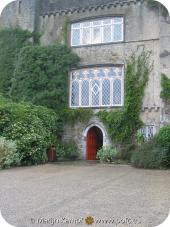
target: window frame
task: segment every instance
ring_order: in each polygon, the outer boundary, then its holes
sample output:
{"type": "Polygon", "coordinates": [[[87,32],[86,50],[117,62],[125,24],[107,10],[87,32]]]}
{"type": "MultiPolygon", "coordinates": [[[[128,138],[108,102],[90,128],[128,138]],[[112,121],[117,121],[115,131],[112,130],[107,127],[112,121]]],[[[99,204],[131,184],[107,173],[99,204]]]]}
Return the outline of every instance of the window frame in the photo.
{"type": "MultiPolygon", "coordinates": [[[[110,108],[114,108],[123,107],[124,105],[124,93],[125,86],[124,88],[125,82],[125,68],[124,64],[115,65],[111,64],[107,64],[109,65],[102,65],[84,66],[77,68],[73,68],[69,74],[69,108],[75,109],[78,108],[90,108],[95,109],[110,108]],[[121,88],[121,103],[119,104],[115,104],[113,105],[113,82],[115,79],[113,80],[112,78],[110,81],[110,103],[112,103],[111,105],[103,105],[102,100],[103,99],[102,92],[102,81],[107,78],[105,78],[102,80],[100,80],[100,87],[101,91],[99,94],[99,105],[93,106],[92,104],[92,100],[91,85],[93,80],[90,82],[89,80],[89,104],[88,106],[84,106],[80,105],[81,102],[80,101],[82,98],[82,92],[81,94],[82,87],[79,87],[79,104],[78,106],[72,106],[72,73],[73,71],[87,69],[87,70],[99,68],[105,68],[109,67],[118,67],[122,68],[121,88]]],[[[82,81],[81,82],[82,84],[82,81]]]]}
{"type": "MultiPolygon", "coordinates": [[[[95,17],[90,17],[83,19],[79,20],[71,21],[70,28],[70,46],[73,48],[83,47],[90,46],[101,45],[105,45],[117,43],[121,43],[125,41],[125,19],[124,15],[120,15],[121,14],[117,15],[111,15],[95,17]],[[101,26],[98,26],[100,27],[101,37],[101,42],[91,42],[87,44],[83,44],[82,41],[82,24],[85,23],[90,22],[91,24],[96,21],[101,21],[101,26]],[[111,41],[105,42],[104,41],[104,26],[103,21],[109,19],[113,20],[115,18],[122,18],[122,39],[120,40],[115,40],[114,42],[113,38],[114,34],[113,35],[114,26],[113,28],[114,23],[112,21],[110,25],[111,27],[111,41]],[[72,40],[73,34],[73,30],[72,26],[79,23],[80,25],[80,29],[79,27],[80,33],[80,43],[75,45],[73,43],[73,38],[72,40]]],[[[90,29],[90,40],[92,40],[92,38],[94,30],[92,29],[90,29]]],[[[90,28],[99,27],[93,25],[88,27],[90,28]]],[[[105,26],[107,26],[106,23],[105,26]]]]}
{"type": "Polygon", "coordinates": [[[148,141],[152,139],[156,133],[156,128],[155,124],[151,124],[153,123],[149,124],[146,124],[139,130],[140,132],[144,137],[145,141],[148,141]],[[149,135],[148,131],[149,127],[153,127],[153,137],[151,138],[147,135],[149,135]],[[145,130],[145,135],[143,132],[144,128],[145,130]]]}

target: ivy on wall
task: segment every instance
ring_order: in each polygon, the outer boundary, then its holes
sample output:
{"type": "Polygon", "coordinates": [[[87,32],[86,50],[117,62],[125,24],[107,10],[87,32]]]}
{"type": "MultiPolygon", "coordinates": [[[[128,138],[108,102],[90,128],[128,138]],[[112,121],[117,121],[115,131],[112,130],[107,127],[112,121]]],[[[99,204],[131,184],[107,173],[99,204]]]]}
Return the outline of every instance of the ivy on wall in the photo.
{"type": "Polygon", "coordinates": [[[101,111],[97,114],[106,126],[111,137],[114,143],[133,143],[135,140],[135,136],[137,131],[143,124],[140,118],[140,114],[145,87],[148,81],[149,74],[152,69],[152,65],[149,60],[150,56],[150,52],[147,52],[143,50],[140,54],[138,52],[131,55],[131,56],[127,61],[125,80],[125,99],[124,106],[121,110],[106,112],[108,111],[101,111]]]}
{"type": "Polygon", "coordinates": [[[46,106],[53,109],[58,112],[67,107],[68,103],[68,74],[71,68],[76,65],[79,61],[79,59],[77,55],[71,52],[71,49],[65,45],[57,44],[58,45],[44,46],[28,46],[23,48],[20,53],[16,62],[14,75],[12,81],[12,85],[10,93],[11,97],[12,98],[17,101],[29,101],[34,104],[39,105],[46,106]]]}
{"type": "Polygon", "coordinates": [[[70,22],[69,18],[70,17],[66,16],[65,15],[63,25],[61,29],[59,39],[57,41],[58,43],[65,44],[65,46],[68,42],[68,36],[69,38],[68,31],[68,26],[70,22]]]}
{"type": "Polygon", "coordinates": [[[18,55],[22,47],[32,43],[28,40],[34,35],[28,31],[18,28],[12,29],[14,28],[8,28],[0,30],[0,92],[6,95],[7,95],[8,92],[11,85],[11,80],[15,67],[15,62],[18,55]]]}
{"type": "Polygon", "coordinates": [[[63,111],[64,117],[64,118],[68,123],[75,124],[77,122],[85,123],[88,122],[93,115],[93,110],[91,109],[83,108],[80,108],[76,109],[66,109],[63,111]]]}
{"type": "Polygon", "coordinates": [[[162,98],[166,101],[170,101],[170,79],[164,74],[162,74],[161,77],[161,87],[162,85],[161,98],[162,98]]]}
{"type": "Polygon", "coordinates": [[[68,17],[65,17],[61,33],[60,39],[56,45],[54,45],[43,47],[38,45],[39,35],[24,31],[20,28],[12,29],[5,29],[0,32],[0,87],[2,92],[11,97],[15,101],[28,101],[34,104],[48,107],[60,114],[61,122],[66,121],[72,124],[77,121],[84,122],[89,120],[92,115],[92,110],[83,108],[77,109],[68,109],[68,92],[69,82],[68,73],[72,67],[77,65],[79,61],[79,57],[71,51],[71,49],[65,45],[67,42],[67,32],[69,20],[68,17]],[[35,38],[36,35],[36,43],[30,42],[30,38],[35,38]]]}

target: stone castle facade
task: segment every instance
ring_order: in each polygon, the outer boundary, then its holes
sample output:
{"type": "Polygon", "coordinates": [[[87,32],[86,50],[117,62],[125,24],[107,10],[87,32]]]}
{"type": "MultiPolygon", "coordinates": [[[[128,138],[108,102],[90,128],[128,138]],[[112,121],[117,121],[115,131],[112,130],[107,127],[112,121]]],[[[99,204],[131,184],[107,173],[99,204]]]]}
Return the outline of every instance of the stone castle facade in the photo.
{"type": "MultiPolygon", "coordinates": [[[[141,118],[146,125],[144,132],[146,137],[150,137],[159,130],[162,125],[170,122],[169,108],[160,97],[161,87],[160,80],[162,72],[170,77],[170,20],[167,14],[162,13],[163,7],[154,7],[144,0],[51,0],[18,0],[6,6],[2,13],[0,20],[1,26],[18,26],[31,31],[38,31],[41,35],[41,45],[47,45],[55,43],[61,35],[62,29],[66,17],[69,18],[67,43],[72,47],[73,51],[79,55],[81,62],[79,69],[74,69],[70,76],[70,107],[74,108],[79,107],[92,107],[96,113],[99,109],[112,109],[123,106],[123,81],[120,77],[124,77],[124,65],[126,60],[136,48],[144,48],[151,51],[151,60],[154,64],[145,93],[143,104],[141,111],[141,118]],[[101,84],[99,77],[99,72],[110,82],[101,84]],[[104,91],[104,85],[110,90],[111,94],[104,91]],[[89,79],[90,75],[97,79],[89,79]],[[113,79],[115,73],[117,80],[113,79]],[[76,88],[76,86],[82,86],[80,91],[80,87],[76,88]],[[107,94],[111,96],[109,100],[107,94]],[[99,93],[102,89],[102,94],[99,93]]],[[[93,127],[98,127],[101,131],[103,138],[103,145],[110,145],[110,139],[104,126],[97,117],[93,117],[87,124],[78,123],[73,126],[65,126],[64,140],[74,139],[77,143],[82,152],[82,157],[86,159],[87,145],[87,138],[89,130],[93,127]]]]}

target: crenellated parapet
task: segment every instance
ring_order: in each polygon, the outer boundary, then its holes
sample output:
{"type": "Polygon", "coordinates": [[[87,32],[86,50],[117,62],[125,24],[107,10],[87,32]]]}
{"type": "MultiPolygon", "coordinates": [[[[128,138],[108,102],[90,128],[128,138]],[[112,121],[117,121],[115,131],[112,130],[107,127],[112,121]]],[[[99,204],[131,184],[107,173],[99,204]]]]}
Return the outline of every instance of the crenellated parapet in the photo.
{"type": "MultiPolygon", "coordinates": [[[[95,1],[90,1],[88,4],[88,1],[81,1],[82,4],[64,4],[64,0],[63,3],[63,5],[57,5],[57,0],[55,5],[49,2],[43,1],[41,3],[40,16],[44,16],[43,17],[52,15],[56,16],[57,15],[70,15],[76,13],[82,13],[100,10],[109,9],[113,7],[114,8],[120,6],[122,7],[126,5],[134,5],[138,3],[142,3],[145,1],[143,0],[112,0],[114,1],[109,0],[95,1]],[[46,2],[46,6],[45,4],[46,2]]],[[[71,1],[74,3],[76,1],[71,1]]],[[[80,2],[80,1],[77,1],[77,2],[80,2]]]]}

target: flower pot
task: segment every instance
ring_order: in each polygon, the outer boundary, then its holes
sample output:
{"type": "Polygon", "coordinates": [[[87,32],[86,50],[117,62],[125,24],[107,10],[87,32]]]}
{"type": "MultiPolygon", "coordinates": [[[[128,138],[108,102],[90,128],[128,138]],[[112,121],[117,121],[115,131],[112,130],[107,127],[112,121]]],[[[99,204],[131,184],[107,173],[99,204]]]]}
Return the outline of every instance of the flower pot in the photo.
{"type": "Polygon", "coordinates": [[[53,146],[50,146],[48,150],[47,149],[48,162],[55,162],[56,160],[56,150],[55,146],[51,145],[53,146]]]}

